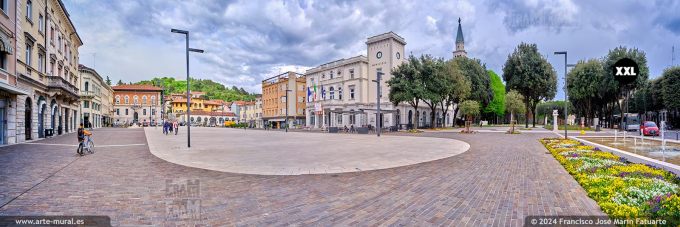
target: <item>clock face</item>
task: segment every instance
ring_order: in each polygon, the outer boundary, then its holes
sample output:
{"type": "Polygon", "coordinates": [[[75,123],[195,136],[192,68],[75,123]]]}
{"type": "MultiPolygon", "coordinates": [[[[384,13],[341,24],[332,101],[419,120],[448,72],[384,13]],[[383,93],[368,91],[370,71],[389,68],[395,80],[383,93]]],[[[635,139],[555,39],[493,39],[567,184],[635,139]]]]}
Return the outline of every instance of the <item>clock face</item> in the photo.
{"type": "Polygon", "coordinates": [[[381,53],[380,51],[376,53],[376,56],[379,60],[382,56],[382,51],[381,53]]]}
{"type": "Polygon", "coordinates": [[[400,54],[398,51],[396,54],[396,58],[399,59],[400,59],[400,54]]]}

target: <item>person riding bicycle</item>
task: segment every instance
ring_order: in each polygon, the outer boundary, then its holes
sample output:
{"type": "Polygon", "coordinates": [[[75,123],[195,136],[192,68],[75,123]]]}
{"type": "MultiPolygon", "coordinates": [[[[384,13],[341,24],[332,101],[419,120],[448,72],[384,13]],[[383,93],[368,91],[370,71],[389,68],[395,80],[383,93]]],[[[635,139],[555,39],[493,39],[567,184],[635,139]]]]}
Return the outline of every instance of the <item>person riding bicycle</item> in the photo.
{"type": "Polygon", "coordinates": [[[85,148],[89,148],[89,143],[88,143],[84,141],[89,141],[92,134],[91,132],[90,132],[84,128],[82,122],[79,127],[77,133],[79,143],[83,143],[85,148]]]}

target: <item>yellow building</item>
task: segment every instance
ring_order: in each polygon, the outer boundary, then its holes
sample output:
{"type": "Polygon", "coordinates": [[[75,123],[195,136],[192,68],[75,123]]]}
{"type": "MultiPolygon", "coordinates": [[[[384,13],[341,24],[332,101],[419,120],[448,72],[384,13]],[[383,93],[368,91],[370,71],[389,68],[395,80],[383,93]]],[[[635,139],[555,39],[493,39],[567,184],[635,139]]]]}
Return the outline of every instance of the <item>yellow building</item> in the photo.
{"type": "Polygon", "coordinates": [[[262,81],[262,119],[265,125],[270,125],[274,128],[282,128],[286,122],[290,124],[289,128],[301,126],[305,125],[305,117],[304,113],[305,105],[305,98],[306,92],[304,88],[306,83],[304,75],[293,72],[288,72],[272,77],[262,81]]]}
{"type": "MultiPolygon", "coordinates": [[[[205,92],[191,92],[191,108],[192,112],[194,111],[209,112],[229,112],[224,110],[225,102],[221,100],[208,100],[204,99],[205,92]]],[[[173,94],[169,96],[170,100],[168,102],[172,115],[177,118],[183,115],[187,112],[187,102],[186,95],[182,94],[173,94]]]]}

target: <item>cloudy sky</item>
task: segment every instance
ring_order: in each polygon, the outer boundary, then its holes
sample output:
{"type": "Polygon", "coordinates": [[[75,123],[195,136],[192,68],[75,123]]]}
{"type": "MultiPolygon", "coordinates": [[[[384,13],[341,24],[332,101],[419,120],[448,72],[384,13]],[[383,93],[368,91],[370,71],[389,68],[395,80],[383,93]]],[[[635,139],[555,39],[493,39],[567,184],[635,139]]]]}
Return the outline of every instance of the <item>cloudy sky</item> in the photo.
{"type": "Polygon", "coordinates": [[[676,65],[680,59],[680,1],[618,1],[526,0],[492,1],[401,0],[379,1],[368,0],[272,1],[245,0],[241,1],[215,0],[188,1],[148,0],[64,0],[73,21],[85,44],[80,48],[80,61],[115,81],[121,79],[126,82],[152,78],[156,76],[185,77],[184,37],[170,32],[171,27],[191,31],[191,47],[205,49],[207,53],[191,55],[191,77],[212,79],[228,86],[235,85],[260,94],[260,80],[290,70],[302,72],[306,69],[327,62],[366,53],[364,41],[367,37],[393,30],[407,40],[406,52],[416,55],[428,54],[451,59],[457,25],[457,18],[461,17],[468,56],[481,59],[489,68],[500,74],[506,58],[520,42],[535,43],[563,78],[564,58],[552,55],[554,51],[569,51],[569,63],[574,63],[580,59],[599,58],[616,46],[636,47],[646,52],[652,77],[660,75],[671,63],[671,47],[676,46],[676,65]]]}

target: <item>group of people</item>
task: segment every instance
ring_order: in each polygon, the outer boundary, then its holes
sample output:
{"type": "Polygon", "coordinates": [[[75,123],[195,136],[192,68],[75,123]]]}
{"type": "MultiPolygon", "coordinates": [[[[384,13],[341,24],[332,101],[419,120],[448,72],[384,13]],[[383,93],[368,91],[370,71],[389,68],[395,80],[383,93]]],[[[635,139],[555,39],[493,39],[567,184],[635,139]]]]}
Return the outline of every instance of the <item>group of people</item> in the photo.
{"type": "Polygon", "coordinates": [[[172,134],[173,130],[174,132],[174,134],[177,135],[178,131],[179,123],[176,121],[171,122],[169,121],[165,121],[163,124],[163,132],[165,135],[172,134]]]}

